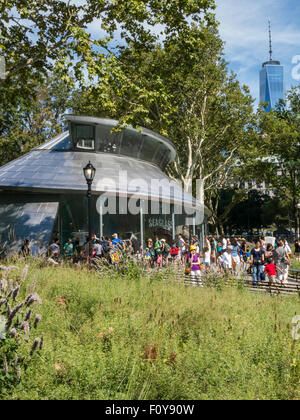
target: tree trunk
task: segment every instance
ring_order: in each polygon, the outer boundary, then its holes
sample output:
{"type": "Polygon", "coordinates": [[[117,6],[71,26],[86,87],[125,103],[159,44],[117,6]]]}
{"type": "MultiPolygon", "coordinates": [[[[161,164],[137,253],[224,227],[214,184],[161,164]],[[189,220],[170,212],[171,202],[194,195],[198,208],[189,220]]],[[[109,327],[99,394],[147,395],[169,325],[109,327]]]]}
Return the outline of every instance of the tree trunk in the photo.
{"type": "Polygon", "coordinates": [[[205,196],[204,181],[201,179],[200,179],[196,181],[196,197],[197,201],[201,203],[203,206],[205,203],[205,196]]]}

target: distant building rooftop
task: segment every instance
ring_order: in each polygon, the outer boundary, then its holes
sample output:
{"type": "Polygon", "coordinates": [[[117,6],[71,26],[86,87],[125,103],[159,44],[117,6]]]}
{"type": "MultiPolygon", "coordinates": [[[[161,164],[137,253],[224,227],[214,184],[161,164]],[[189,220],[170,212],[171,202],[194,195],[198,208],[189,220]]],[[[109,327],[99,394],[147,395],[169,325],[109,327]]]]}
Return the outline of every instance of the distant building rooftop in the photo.
{"type": "Polygon", "coordinates": [[[268,61],[262,64],[262,67],[264,67],[268,65],[274,65],[278,66],[276,65],[281,65],[280,61],[270,60],[272,61],[268,61]]]}

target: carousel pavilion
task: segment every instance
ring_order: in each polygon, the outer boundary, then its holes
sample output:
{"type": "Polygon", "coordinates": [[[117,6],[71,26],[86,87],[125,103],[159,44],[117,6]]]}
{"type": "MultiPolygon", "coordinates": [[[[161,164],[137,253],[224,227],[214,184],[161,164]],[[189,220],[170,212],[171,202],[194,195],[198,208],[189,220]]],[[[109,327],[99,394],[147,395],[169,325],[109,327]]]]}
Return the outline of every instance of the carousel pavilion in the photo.
{"type": "Polygon", "coordinates": [[[183,191],[182,186],[169,178],[164,171],[168,164],[176,158],[176,151],[171,141],[164,137],[147,129],[139,130],[129,127],[113,132],[119,121],[100,118],[66,115],[65,119],[67,126],[66,131],[28,153],[0,168],[0,238],[2,253],[7,255],[17,251],[25,239],[29,239],[31,243],[39,242],[41,249],[46,250],[53,237],[58,237],[62,245],[69,237],[78,238],[84,242],[88,233],[89,220],[95,235],[110,236],[117,232],[122,239],[129,239],[135,236],[144,246],[147,239],[157,234],[171,242],[179,233],[186,232],[197,235],[203,238],[206,233],[208,213],[191,195],[183,191]],[[92,211],[88,213],[87,185],[83,169],[90,162],[96,170],[91,189],[92,211]]]}

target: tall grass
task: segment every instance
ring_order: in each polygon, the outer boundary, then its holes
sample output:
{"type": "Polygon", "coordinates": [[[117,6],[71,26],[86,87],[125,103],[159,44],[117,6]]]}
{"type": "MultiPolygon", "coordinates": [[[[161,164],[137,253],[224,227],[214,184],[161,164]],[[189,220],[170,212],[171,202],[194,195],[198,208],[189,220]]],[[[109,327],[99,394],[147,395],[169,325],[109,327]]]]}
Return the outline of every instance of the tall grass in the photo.
{"type": "Polygon", "coordinates": [[[295,269],[300,270],[300,261],[296,261],[294,258],[291,262],[291,268],[295,269]]]}
{"type": "Polygon", "coordinates": [[[300,315],[299,297],[272,297],[267,295],[255,294],[241,288],[201,289],[165,282],[162,275],[145,278],[137,271],[120,274],[101,274],[70,268],[38,268],[31,265],[24,293],[28,292],[33,277],[36,277],[36,290],[43,300],[43,305],[39,308],[42,318],[38,328],[39,334],[44,337],[44,350],[33,360],[20,384],[8,393],[0,390],[0,398],[27,399],[299,399],[300,358],[298,342],[293,342],[291,321],[295,314],[300,315]]]}

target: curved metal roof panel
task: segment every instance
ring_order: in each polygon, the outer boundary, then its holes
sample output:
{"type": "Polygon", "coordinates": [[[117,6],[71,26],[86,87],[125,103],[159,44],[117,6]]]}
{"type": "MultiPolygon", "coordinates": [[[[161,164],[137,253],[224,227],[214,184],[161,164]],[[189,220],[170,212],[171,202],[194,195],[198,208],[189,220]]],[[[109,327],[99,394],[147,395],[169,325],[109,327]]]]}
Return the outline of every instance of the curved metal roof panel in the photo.
{"type": "MultiPolygon", "coordinates": [[[[64,114],[64,120],[71,123],[88,124],[97,125],[105,127],[109,127],[112,129],[118,126],[119,121],[105,118],[92,117],[88,116],[80,116],[69,114],[64,114]]],[[[140,131],[136,129],[131,126],[127,126],[122,130],[129,132],[137,133],[141,132],[145,136],[146,136],[154,141],[163,142],[167,146],[171,153],[171,159],[174,160],[176,156],[176,150],[174,144],[167,138],[153,131],[146,128],[141,127],[140,131]]]]}
{"type": "Polygon", "coordinates": [[[94,194],[106,192],[120,194],[129,196],[134,194],[141,197],[158,199],[193,206],[197,205],[196,200],[189,194],[183,191],[180,185],[174,182],[155,165],[132,158],[123,157],[105,153],[101,153],[65,151],[55,151],[56,142],[64,140],[64,136],[59,136],[55,139],[51,140],[46,148],[40,147],[0,168],[0,188],[13,190],[44,191],[55,193],[60,192],[86,192],[87,187],[82,168],[90,161],[96,167],[96,173],[92,188],[94,194]],[[55,150],[49,150],[50,144],[55,150]]]}

